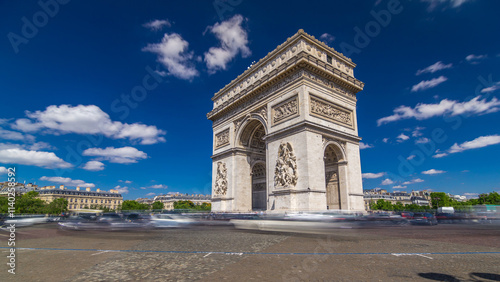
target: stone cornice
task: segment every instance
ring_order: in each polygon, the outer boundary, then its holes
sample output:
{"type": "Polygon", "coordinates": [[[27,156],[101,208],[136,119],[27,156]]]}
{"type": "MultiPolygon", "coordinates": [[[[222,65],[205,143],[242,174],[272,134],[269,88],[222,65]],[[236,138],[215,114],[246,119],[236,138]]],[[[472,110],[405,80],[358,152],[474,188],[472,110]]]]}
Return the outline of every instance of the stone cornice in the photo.
{"type": "MultiPolygon", "coordinates": [[[[212,100],[219,96],[224,92],[239,82],[250,76],[254,73],[261,69],[265,64],[273,59],[275,59],[290,47],[296,43],[299,39],[303,39],[315,47],[319,48],[319,49],[328,53],[333,57],[339,60],[343,63],[349,65],[352,69],[356,66],[351,59],[344,56],[343,54],[336,51],[332,48],[328,46],[323,42],[316,39],[315,37],[308,34],[302,29],[299,29],[299,31],[291,37],[290,37],[283,43],[277,46],[274,50],[270,52],[256,63],[252,65],[245,71],[240,75],[215,94],[212,100]]],[[[274,67],[277,63],[278,65],[283,62],[275,63],[274,67]]],[[[308,50],[309,52],[312,48],[308,50]]]]}
{"type": "Polygon", "coordinates": [[[212,155],[211,158],[215,161],[225,157],[228,155],[238,155],[247,156],[249,152],[250,153],[260,154],[262,153],[258,151],[260,150],[254,150],[245,148],[241,148],[237,147],[236,148],[232,148],[216,154],[212,155]]]}
{"type": "Polygon", "coordinates": [[[209,119],[213,119],[214,115],[250,93],[255,89],[275,78],[280,75],[285,71],[302,61],[308,62],[310,65],[323,70],[335,77],[341,85],[345,82],[345,87],[353,88],[354,93],[362,90],[364,84],[353,77],[353,69],[356,65],[351,60],[329,47],[324,43],[307,34],[303,30],[299,30],[295,35],[291,37],[284,43],[279,46],[215,94],[212,99],[214,102],[214,109],[207,115],[209,119]]]}
{"type": "Polygon", "coordinates": [[[303,78],[330,88],[342,95],[356,102],[356,97],[355,93],[363,89],[364,84],[352,77],[347,77],[343,74],[330,71],[331,66],[320,65],[316,60],[311,59],[309,55],[302,53],[297,56],[295,63],[280,73],[276,72],[271,76],[266,76],[264,81],[258,80],[255,84],[230,98],[221,105],[215,107],[212,111],[207,114],[207,118],[213,121],[217,120],[222,115],[237,108],[241,105],[259,95],[259,100],[303,78]]]}
{"type": "Polygon", "coordinates": [[[318,193],[325,194],[326,192],[325,190],[309,189],[277,189],[268,194],[271,196],[286,194],[309,193],[318,193]]]}
{"type": "Polygon", "coordinates": [[[313,123],[306,120],[288,127],[268,134],[264,137],[266,141],[271,140],[275,138],[281,138],[282,135],[291,134],[302,131],[308,131],[317,133],[327,137],[331,137],[331,138],[358,144],[362,139],[358,136],[334,129],[313,123]],[[336,135],[332,135],[333,132],[336,135]]]}

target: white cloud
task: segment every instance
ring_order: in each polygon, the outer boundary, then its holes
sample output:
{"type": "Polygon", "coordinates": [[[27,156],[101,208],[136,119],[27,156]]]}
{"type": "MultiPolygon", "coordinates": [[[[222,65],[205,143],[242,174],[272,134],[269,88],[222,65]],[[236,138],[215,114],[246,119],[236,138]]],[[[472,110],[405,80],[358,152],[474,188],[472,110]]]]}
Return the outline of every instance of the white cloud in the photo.
{"type": "Polygon", "coordinates": [[[432,156],[434,158],[440,158],[444,157],[448,155],[448,153],[438,153],[432,156]]]}
{"type": "Polygon", "coordinates": [[[24,141],[33,142],[35,139],[35,137],[29,134],[25,135],[19,132],[7,130],[0,128],[0,139],[13,140],[20,141],[24,141]]]}
{"type": "Polygon", "coordinates": [[[417,156],[415,155],[409,155],[411,156],[407,157],[407,160],[410,160],[415,158],[417,156]]]}
{"type": "Polygon", "coordinates": [[[323,33],[320,37],[320,39],[326,42],[326,43],[330,43],[334,41],[335,39],[335,37],[330,34],[326,33],[323,33]]]}
{"type": "Polygon", "coordinates": [[[420,131],[425,129],[425,127],[421,127],[417,126],[412,133],[413,138],[414,137],[418,137],[423,135],[424,134],[420,131]]]}
{"type": "Polygon", "coordinates": [[[362,143],[364,142],[359,142],[359,149],[362,149],[373,148],[373,145],[362,143]]]}
{"type": "Polygon", "coordinates": [[[388,143],[389,139],[390,138],[383,138],[383,140],[381,140],[385,143],[388,143]]]}
{"type": "Polygon", "coordinates": [[[402,183],[403,185],[407,185],[411,184],[424,182],[424,180],[418,178],[408,181],[402,183]]]}
{"type": "Polygon", "coordinates": [[[40,167],[53,169],[54,168],[70,168],[74,166],[64,161],[51,152],[44,152],[40,151],[26,150],[18,148],[9,148],[0,150],[0,163],[8,163],[26,165],[31,165],[40,167]]]}
{"type": "Polygon", "coordinates": [[[362,173],[362,178],[369,179],[374,179],[379,178],[385,175],[385,172],[382,172],[378,173],[362,173]]]}
{"type": "Polygon", "coordinates": [[[489,136],[482,136],[475,139],[474,140],[465,142],[459,145],[456,142],[448,151],[448,153],[456,153],[461,152],[467,150],[485,147],[488,146],[498,144],[500,143],[500,135],[491,135],[489,136]]]}
{"type": "Polygon", "coordinates": [[[127,164],[128,163],[137,163],[141,159],[146,159],[148,155],[144,152],[132,147],[124,147],[120,148],[108,147],[104,149],[98,148],[90,148],[84,151],[81,155],[87,156],[91,156],[100,157],[99,160],[106,160],[115,163],[127,164]]]}
{"type": "Polygon", "coordinates": [[[424,80],[415,85],[412,86],[411,92],[415,92],[424,90],[435,87],[444,82],[447,81],[447,78],[443,76],[440,76],[440,77],[429,80],[424,80]]]}
{"type": "Polygon", "coordinates": [[[104,170],[104,164],[102,162],[96,161],[89,161],[84,165],[83,169],[91,171],[99,171],[104,170]]]}
{"type": "Polygon", "coordinates": [[[197,76],[199,74],[190,60],[193,58],[193,52],[188,52],[189,43],[182,38],[182,36],[176,33],[169,34],[165,34],[160,43],[150,44],[143,48],[142,51],[154,53],[158,55],[158,61],[164,65],[168,69],[168,74],[181,79],[190,80],[197,76]]]}
{"type": "Polygon", "coordinates": [[[406,186],[397,185],[392,187],[394,189],[405,189],[408,187],[406,186]]]}
{"type": "Polygon", "coordinates": [[[119,180],[119,182],[122,182],[128,184],[132,183],[132,181],[126,180],[119,180]]]}
{"type": "Polygon", "coordinates": [[[480,193],[464,193],[463,195],[468,199],[473,199],[478,198],[479,194],[480,193]]]}
{"type": "Polygon", "coordinates": [[[486,101],[486,98],[482,99],[480,95],[468,101],[461,102],[445,99],[436,104],[425,104],[421,103],[413,108],[406,106],[400,106],[393,110],[394,114],[377,120],[378,127],[383,124],[400,120],[414,118],[418,120],[423,120],[437,116],[450,115],[452,116],[457,115],[475,115],[486,114],[496,112],[499,110],[500,102],[497,98],[493,97],[490,101],[486,101]]]}
{"type": "Polygon", "coordinates": [[[422,174],[430,175],[439,174],[445,173],[447,171],[433,169],[429,169],[431,170],[423,171],[422,174]]]}
{"type": "Polygon", "coordinates": [[[479,64],[479,62],[487,57],[487,55],[477,55],[471,54],[465,57],[466,61],[472,64],[479,64]]]}
{"type": "Polygon", "coordinates": [[[86,183],[85,181],[81,180],[74,180],[70,178],[58,177],[52,177],[42,176],[39,180],[52,182],[62,184],[66,186],[74,187],[78,186],[85,187],[91,187],[89,188],[95,187],[95,184],[91,183],[86,183]]]}
{"type": "Polygon", "coordinates": [[[45,142],[36,142],[32,144],[22,144],[4,143],[0,143],[0,150],[11,149],[15,148],[19,149],[23,149],[27,150],[36,151],[47,149],[48,150],[54,150],[58,149],[45,142]]]}
{"type": "Polygon", "coordinates": [[[15,149],[23,149],[23,146],[19,144],[5,143],[0,143],[0,150],[15,149]]]}
{"type": "Polygon", "coordinates": [[[416,74],[417,76],[424,73],[434,73],[440,70],[447,69],[452,67],[452,63],[444,65],[441,61],[438,61],[438,62],[423,69],[417,71],[416,74]]]}
{"type": "Polygon", "coordinates": [[[167,20],[160,20],[156,19],[144,24],[143,23],[143,27],[156,31],[160,30],[164,27],[170,27],[171,25],[171,23],[167,20]]]}
{"type": "Polygon", "coordinates": [[[61,105],[59,106],[53,105],[48,107],[45,111],[25,112],[29,119],[18,119],[13,126],[16,129],[26,132],[32,132],[42,130],[46,133],[59,134],[66,134],[70,133],[83,134],[102,134],[107,137],[115,139],[128,139],[132,141],[140,141],[141,144],[152,144],[160,142],[165,142],[165,138],[161,136],[167,133],[154,126],[150,126],[139,123],[129,124],[111,120],[108,114],[95,105],[79,105],[74,107],[70,105],[61,105]]]}
{"type": "Polygon", "coordinates": [[[487,136],[482,136],[470,141],[465,142],[461,144],[456,143],[452,146],[445,152],[436,151],[437,154],[433,155],[433,158],[441,158],[449,155],[450,154],[457,153],[472,149],[480,148],[488,146],[495,145],[500,143],[500,135],[491,135],[487,136]]]}
{"type": "Polygon", "coordinates": [[[473,1],[474,0],[420,0],[420,2],[424,2],[429,4],[427,11],[430,12],[434,11],[437,7],[442,5],[446,8],[458,8],[465,3],[473,1]]]}
{"type": "Polygon", "coordinates": [[[50,143],[44,142],[36,142],[28,146],[29,149],[34,151],[46,149],[49,150],[53,150],[57,149],[49,144],[50,143]]]}
{"type": "Polygon", "coordinates": [[[499,89],[500,89],[500,81],[497,82],[492,85],[492,86],[485,88],[481,90],[481,93],[490,93],[495,91],[499,89]]]}
{"type": "Polygon", "coordinates": [[[394,183],[394,181],[391,181],[393,180],[386,178],[388,179],[383,180],[381,184],[382,185],[390,185],[394,183]]]}
{"type": "Polygon", "coordinates": [[[8,173],[8,169],[5,167],[1,167],[0,165],[0,174],[7,174],[8,173]]]}
{"type": "Polygon", "coordinates": [[[118,185],[113,188],[119,192],[117,193],[123,194],[127,194],[129,191],[127,186],[122,186],[118,185]]]}
{"type": "Polygon", "coordinates": [[[220,69],[225,70],[228,63],[240,52],[243,58],[250,56],[251,52],[247,45],[248,43],[247,32],[243,29],[241,25],[244,19],[241,15],[235,15],[229,20],[207,27],[207,30],[214,34],[220,42],[220,47],[211,47],[208,51],[204,53],[204,60],[208,69],[212,73],[220,69]]]}
{"type": "Polygon", "coordinates": [[[167,185],[159,184],[155,184],[157,185],[153,185],[145,187],[141,187],[141,189],[167,189],[168,187],[167,185]]]}
{"type": "Polygon", "coordinates": [[[418,139],[414,142],[417,144],[422,144],[429,143],[431,140],[429,138],[423,137],[418,139]]]}
{"type": "Polygon", "coordinates": [[[146,196],[154,196],[157,194],[152,192],[151,193],[147,193],[146,196]]]}
{"type": "Polygon", "coordinates": [[[397,136],[397,140],[398,138],[397,142],[401,142],[400,143],[405,141],[409,139],[410,139],[410,137],[402,133],[401,134],[397,136]]]}

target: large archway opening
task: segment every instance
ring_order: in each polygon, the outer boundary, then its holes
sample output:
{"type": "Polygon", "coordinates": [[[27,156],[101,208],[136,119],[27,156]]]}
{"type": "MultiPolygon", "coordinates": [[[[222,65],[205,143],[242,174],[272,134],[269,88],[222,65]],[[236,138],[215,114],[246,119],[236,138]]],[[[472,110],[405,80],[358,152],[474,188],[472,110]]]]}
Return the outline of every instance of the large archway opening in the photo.
{"type": "Polygon", "coordinates": [[[265,163],[259,162],[253,166],[252,171],[252,210],[266,210],[267,207],[266,202],[266,170],[265,163]]]}
{"type": "Polygon", "coordinates": [[[339,181],[339,157],[335,149],[336,149],[334,145],[331,144],[326,147],[324,154],[325,176],[327,205],[327,209],[342,209],[340,188],[339,181]]]}
{"type": "Polygon", "coordinates": [[[240,135],[240,145],[246,150],[244,150],[247,155],[247,160],[249,164],[250,171],[247,172],[251,175],[251,183],[249,183],[251,188],[251,209],[255,211],[266,210],[267,208],[267,188],[266,165],[266,143],[264,139],[266,132],[264,125],[258,119],[253,119],[246,124],[240,135]]]}

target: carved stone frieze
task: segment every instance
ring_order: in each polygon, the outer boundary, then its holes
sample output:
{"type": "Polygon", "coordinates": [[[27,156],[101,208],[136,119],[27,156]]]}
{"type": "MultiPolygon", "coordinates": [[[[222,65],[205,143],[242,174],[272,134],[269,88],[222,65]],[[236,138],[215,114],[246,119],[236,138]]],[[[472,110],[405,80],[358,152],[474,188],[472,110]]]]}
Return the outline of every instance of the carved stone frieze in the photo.
{"type": "Polygon", "coordinates": [[[277,105],[272,107],[272,119],[273,125],[284,121],[291,118],[299,115],[299,109],[298,96],[296,96],[283,102],[277,105]]]}
{"type": "Polygon", "coordinates": [[[227,129],[223,131],[215,135],[215,148],[218,148],[229,144],[229,129],[227,129]]]}
{"type": "Polygon", "coordinates": [[[333,103],[314,96],[310,94],[310,111],[311,115],[318,116],[333,121],[337,123],[343,124],[353,128],[353,124],[352,111],[351,111],[333,103]]]}
{"type": "Polygon", "coordinates": [[[227,178],[227,171],[225,163],[221,162],[217,162],[217,171],[215,183],[214,194],[217,195],[223,196],[227,194],[228,183],[227,178]]]}
{"type": "Polygon", "coordinates": [[[275,188],[289,188],[294,187],[297,183],[298,178],[297,167],[297,163],[296,156],[294,155],[292,147],[290,143],[281,143],[278,152],[278,157],[276,162],[275,171],[274,182],[275,188]]]}

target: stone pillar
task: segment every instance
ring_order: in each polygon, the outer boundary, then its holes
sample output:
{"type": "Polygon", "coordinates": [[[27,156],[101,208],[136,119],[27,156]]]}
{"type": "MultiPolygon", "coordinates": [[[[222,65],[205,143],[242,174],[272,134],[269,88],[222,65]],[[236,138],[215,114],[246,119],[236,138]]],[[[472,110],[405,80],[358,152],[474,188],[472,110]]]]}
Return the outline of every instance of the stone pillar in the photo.
{"type": "Polygon", "coordinates": [[[235,178],[233,178],[232,185],[234,193],[234,202],[235,206],[233,208],[234,211],[243,212],[248,212],[252,210],[252,188],[251,169],[247,154],[241,153],[236,153],[233,157],[234,163],[235,165],[233,169],[235,178]]]}

